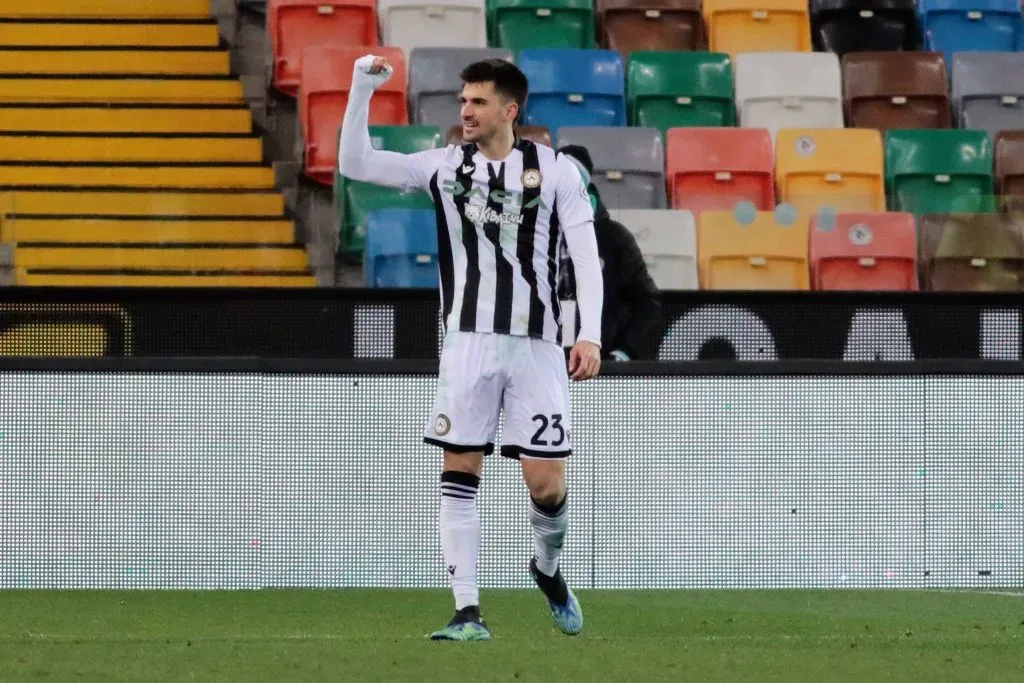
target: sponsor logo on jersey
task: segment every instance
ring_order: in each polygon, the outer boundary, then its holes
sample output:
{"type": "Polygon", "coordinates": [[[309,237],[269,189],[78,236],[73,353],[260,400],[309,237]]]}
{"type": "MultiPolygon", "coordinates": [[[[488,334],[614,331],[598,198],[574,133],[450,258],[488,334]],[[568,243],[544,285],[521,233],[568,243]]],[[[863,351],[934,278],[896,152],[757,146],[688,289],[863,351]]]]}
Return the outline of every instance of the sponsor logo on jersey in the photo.
{"type": "Polygon", "coordinates": [[[474,204],[468,204],[465,208],[465,216],[471,221],[478,224],[493,223],[501,225],[521,225],[523,221],[523,215],[504,212],[499,213],[486,206],[474,204]]]}
{"type": "Polygon", "coordinates": [[[496,190],[489,192],[484,188],[477,186],[468,189],[455,180],[446,180],[441,183],[442,191],[454,197],[464,197],[469,201],[478,200],[478,203],[495,203],[517,212],[537,207],[548,210],[547,204],[539,196],[524,204],[522,192],[511,190],[496,190]]]}

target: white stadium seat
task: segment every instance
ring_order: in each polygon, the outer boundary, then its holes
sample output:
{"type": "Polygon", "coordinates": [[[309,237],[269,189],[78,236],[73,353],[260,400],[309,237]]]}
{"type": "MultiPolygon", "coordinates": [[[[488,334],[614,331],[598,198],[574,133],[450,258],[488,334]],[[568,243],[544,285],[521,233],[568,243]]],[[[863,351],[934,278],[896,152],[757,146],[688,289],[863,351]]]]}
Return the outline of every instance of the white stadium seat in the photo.
{"type": "Polygon", "coordinates": [[[378,0],[378,18],[382,44],[401,48],[407,55],[415,47],[471,47],[482,48],[487,47],[485,0],[378,0]]]}
{"type": "Polygon", "coordinates": [[[610,211],[611,217],[625,225],[635,237],[643,255],[650,275],[661,290],[689,290],[698,289],[697,246],[695,218],[692,212],[666,209],[635,209],[610,211]]]}

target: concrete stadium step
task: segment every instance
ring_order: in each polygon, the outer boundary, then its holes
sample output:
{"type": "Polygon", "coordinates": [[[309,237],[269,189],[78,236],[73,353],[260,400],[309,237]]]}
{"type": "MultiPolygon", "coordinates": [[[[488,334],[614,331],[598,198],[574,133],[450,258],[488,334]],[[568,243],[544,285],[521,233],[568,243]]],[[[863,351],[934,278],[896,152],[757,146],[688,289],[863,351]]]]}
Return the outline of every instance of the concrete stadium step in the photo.
{"type": "Polygon", "coordinates": [[[270,190],[275,187],[274,170],[270,167],[259,165],[205,166],[195,165],[167,166],[120,166],[87,165],[81,166],[55,165],[5,165],[0,162],[0,188],[121,188],[144,189],[261,189],[270,190]]]}
{"type": "Polygon", "coordinates": [[[42,2],[34,2],[22,0],[0,0],[0,17],[9,18],[107,18],[119,19],[140,18],[202,18],[209,17],[211,13],[210,0],[48,0],[42,2]]]}
{"type": "Polygon", "coordinates": [[[102,102],[107,103],[158,102],[195,104],[218,103],[244,103],[241,80],[229,77],[140,77],[136,78],[98,77],[44,77],[0,76],[0,102],[31,102],[42,103],[65,102],[102,102]]]}
{"type": "Polygon", "coordinates": [[[145,269],[164,271],[279,271],[308,273],[309,261],[307,251],[299,246],[262,246],[247,248],[210,246],[201,248],[150,246],[81,246],[47,245],[38,247],[19,244],[14,250],[14,268],[37,269],[105,270],[124,270],[135,271],[145,269]]]}
{"type": "Polygon", "coordinates": [[[86,104],[67,103],[43,105],[21,104],[0,104],[0,133],[7,132],[109,133],[113,134],[128,133],[177,134],[193,133],[206,134],[253,134],[253,122],[251,110],[245,105],[125,105],[101,106],[86,104]]]}
{"type": "Polygon", "coordinates": [[[185,163],[189,162],[220,163],[260,163],[263,158],[262,140],[254,136],[206,136],[200,137],[164,135],[157,137],[138,136],[72,135],[18,135],[0,134],[0,162],[80,162],[103,163],[162,162],[185,163]]]}
{"type": "Polygon", "coordinates": [[[15,273],[15,284],[26,286],[95,287],[284,287],[304,288],[317,286],[315,276],[307,274],[269,273],[249,274],[223,273],[197,273],[185,275],[167,274],[147,274],[98,272],[74,273],[19,269],[15,273]]]}
{"type": "Polygon", "coordinates": [[[53,216],[93,217],[132,216],[144,217],[195,216],[240,217],[255,216],[264,218],[284,216],[284,195],[273,191],[206,192],[147,191],[16,190],[5,192],[0,198],[0,205],[5,217],[30,217],[53,216]]]}
{"type": "Polygon", "coordinates": [[[0,223],[0,242],[12,243],[139,244],[186,244],[190,243],[245,244],[293,244],[296,238],[295,224],[288,220],[145,220],[121,218],[91,219],[54,217],[50,218],[7,218],[0,223]]]}
{"type": "Polygon", "coordinates": [[[230,74],[229,53],[225,50],[194,48],[163,49],[159,48],[96,49],[92,48],[62,49],[23,48],[19,49],[0,49],[0,74],[13,75],[180,75],[225,76],[230,74]]]}
{"type": "Polygon", "coordinates": [[[213,19],[157,23],[138,21],[102,22],[27,20],[0,20],[0,47],[30,47],[34,46],[69,47],[121,46],[126,47],[199,47],[216,48],[220,43],[219,27],[213,19]]]}

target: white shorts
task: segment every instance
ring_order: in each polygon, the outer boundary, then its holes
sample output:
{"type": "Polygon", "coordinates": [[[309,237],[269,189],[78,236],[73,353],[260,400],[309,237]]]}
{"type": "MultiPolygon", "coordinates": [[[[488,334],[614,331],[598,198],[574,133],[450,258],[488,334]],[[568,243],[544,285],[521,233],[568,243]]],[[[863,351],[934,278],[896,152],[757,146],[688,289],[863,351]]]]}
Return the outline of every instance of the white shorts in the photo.
{"type": "Polygon", "coordinates": [[[517,459],[521,457],[564,458],[570,455],[570,410],[565,351],[557,344],[537,339],[497,334],[452,331],[446,336],[441,356],[437,392],[431,417],[424,434],[424,441],[453,452],[493,452],[500,415],[504,411],[501,455],[517,459]]]}

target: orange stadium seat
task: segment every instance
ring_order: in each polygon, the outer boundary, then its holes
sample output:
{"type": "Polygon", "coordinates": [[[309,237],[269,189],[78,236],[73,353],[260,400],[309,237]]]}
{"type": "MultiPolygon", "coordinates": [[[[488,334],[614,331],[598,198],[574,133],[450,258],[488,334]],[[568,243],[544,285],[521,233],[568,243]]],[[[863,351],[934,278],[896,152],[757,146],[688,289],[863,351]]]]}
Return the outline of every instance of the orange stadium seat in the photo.
{"type": "Polygon", "coordinates": [[[789,203],[808,216],[825,207],[838,212],[859,211],[863,212],[884,211],[886,207],[884,176],[884,156],[882,138],[877,130],[859,129],[783,129],[778,132],[775,151],[776,165],[775,175],[779,201],[789,203]]]}
{"type": "Polygon", "coordinates": [[[912,214],[903,212],[837,213],[826,212],[813,217],[811,221],[809,250],[812,286],[816,290],[881,290],[918,291],[916,223],[912,214]]]}
{"type": "Polygon", "coordinates": [[[1024,291],[1024,224],[1019,218],[1009,214],[987,213],[929,214],[920,217],[919,255],[923,288],[932,291],[1024,291]]]}
{"type": "Polygon", "coordinates": [[[299,104],[299,119],[304,143],[303,166],[305,173],[318,182],[328,186],[332,185],[337,161],[338,134],[347,104],[354,61],[371,51],[380,56],[386,57],[395,70],[389,81],[377,89],[370,102],[369,125],[408,125],[406,64],[402,51],[396,48],[384,47],[320,45],[304,51],[300,81],[299,104]]]}
{"type": "Polygon", "coordinates": [[[951,128],[950,92],[946,66],[941,53],[933,52],[866,52],[845,54],[842,63],[846,125],[852,128],[875,128],[883,133],[890,129],[927,128],[951,128]]]}
{"type": "Polygon", "coordinates": [[[1003,131],[997,136],[995,144],[995,170],[997,189],[1004,209],[1018,211],[1024,209],[1024,131],[1020,130],[1003,131]]]}
{"type": "Polygon", "coordinates": [[[276,89],[288,95],[295,96],[298,90],[302,64],[302,54],[306,48],[322,44],[372,46],[378,46],[376,6],[375,0],[268,0],[266,22],[273,54],[272,83],[276,89]]]}
{"type": "Polygon", "coordinates": [[[812,50],[809,8],[806,0],[703,0],[703,12],[707,29],[709,51],[729,53],[733,58],[741,52],[771,52],[808,51],[812,50]]]}
{"type": "Polygon", "coordinates": [[[630,53],[640,51],[690,51],[703,49],[705,40],[699,0],[597,0],[597,22],[601,47],[619,51],[625,64],[630,53]]]}
{"type": "Polygon", "coordinates": [[[695,211],[731,209],[739,203],[745,201],[752,202],[758,210],[769,210],[775,206],[774,174],[774,157],[771,137],[767,129],[745,128],[670,128],[666,137],[666,157],[668,191],[672,208],[695,211]]]}
{"type": "Polygon", "coordinates": [[[774,211],[751,211],[745,217],[742,211],[706,211],[701,214],[698,221],[698,252],[701,288],[709,290],[808,290],[810,285],[808,258],[808,219],[791,212],[787,217],[781,208],[774,211]]]}

